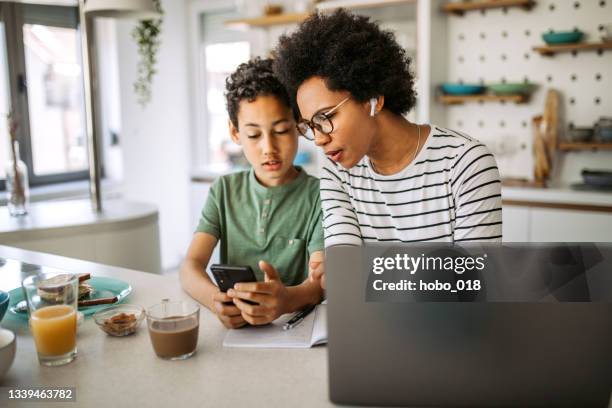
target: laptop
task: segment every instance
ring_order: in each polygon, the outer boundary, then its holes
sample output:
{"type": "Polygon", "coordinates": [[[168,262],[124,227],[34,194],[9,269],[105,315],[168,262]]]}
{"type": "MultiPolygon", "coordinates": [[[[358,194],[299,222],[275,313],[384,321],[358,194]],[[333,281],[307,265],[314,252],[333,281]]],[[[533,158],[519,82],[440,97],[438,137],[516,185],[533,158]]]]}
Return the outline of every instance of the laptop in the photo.
{"type": "MultiPolygon", "coordinates": [[[[365,287],[372,282],[364,271],[364,247],[337,246],[326,249],[326,269],[328,312],[328,359],[330,400],[335,403],[357,405],[432,407],[526,407],[533,406],[612,407],[610,400],[612,385],[612,302],[604,301],[612,286],[612,250],[610,246],[600,249],[599,266],[588,265],[602,281],[596,284],[587,274],[576,274],[562,282],[557,282],[558,292],[566,296],[570,280],[580,295],[578,302],[568,298],[556,302],[553,293],[546,299],[535,302],[528,298],[521,301],[499,301],[501,294],[493,295],[493,301],[476,300],[460,301],[386,301],[369,297],[365,287]],[[598,302],[586,302],[584,296],[596,297],[598,302]]],[[[528,257],[512,255],[511,268],[498,274],[526,273],[520,279],[533,277],[533,270],[544,271],[544,267],[528,257]]],[[[378,252],[389,252],[383,244],[372,244],[378,252]]],[[[550,286],[552,274],[541,273],[550,286]]],[[[410,250],[420,254],[419,246],[411,244],[410,250]]]]}

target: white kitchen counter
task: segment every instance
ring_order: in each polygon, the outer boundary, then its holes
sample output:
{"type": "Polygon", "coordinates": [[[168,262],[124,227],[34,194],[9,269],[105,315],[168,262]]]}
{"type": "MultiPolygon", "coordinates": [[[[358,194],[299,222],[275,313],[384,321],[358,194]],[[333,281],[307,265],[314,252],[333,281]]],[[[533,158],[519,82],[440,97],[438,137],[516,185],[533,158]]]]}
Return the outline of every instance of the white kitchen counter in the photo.
{"type": "Polygon", "coordinates": [[[6,206],[0,207],[0,244],[31,250],[66,256],[129,268],[159,273],[161,269],[161,261],[158,220],[158,212],[155,206],[147,203],[130,202],[118,199],[103,201],[103,213],[93,212],[89,198],[76,200],[48,201],[32,203],[26,216],[11,217],[6,206]]]}
{"type": "Polygon", "coordinates": [[[108,200],[103,202],[103,213],[98,213],[92,210],[90,199],[79,199],[77,200],[51,201],[31,203],[27,215],[20,217],[11,217],[6,206],[0,207],[0,239],[3,234],[15,232],[34,231],[39,231],[62,228],[75,230],[75,228],[108,225],[130,221],[156,221],[158,216],[156,207],[152,204],[131,202],[120,200],[108,200]]]}
{"type": "MultiPolygon", "coordinates": [[[[202,308],[197,352],[194,357],[184,361],[168,361],[157,358],[151,346],[145,321],[135,335],[122,338],[111,337],[102,332],[91,318],[86,318],[78,330],[77,340],[78,356],[72,363],[59,367],[43,367],[38,364],[34,343],[26,323],[7,314],[1,325],[17,333],[17,351],[15,362],[2,383],[1,387],[76,387],[76,404],[48,404],[60,406],[91,407],[236,407],[320,407],[333,406],[328,399],[326,346],[309,349],[261,349],[223,348],[222,343],[226,330],[207,309],[202,308]]],[[[190,298],[180,287],[178,279],[72,259],[0,246],[0,256],[67,270],[78,273],[88,272],[95,276],[104,276],[118,278],[132,285],[133,291],[126,301],[148,307],[165,298],[180,300],[190,298]]],[[[0,275],[0,289],[8,290],[18,286],[21,278],[19,270],[0,275]]],[[[5,406],[24,406],[15,401],[5,406]]]]}

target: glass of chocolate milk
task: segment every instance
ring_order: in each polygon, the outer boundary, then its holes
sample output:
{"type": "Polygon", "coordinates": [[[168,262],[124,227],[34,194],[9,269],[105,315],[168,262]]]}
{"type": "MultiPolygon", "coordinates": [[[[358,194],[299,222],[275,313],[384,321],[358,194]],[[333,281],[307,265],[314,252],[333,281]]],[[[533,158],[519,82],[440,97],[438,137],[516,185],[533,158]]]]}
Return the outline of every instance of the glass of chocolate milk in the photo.
{"type": "Polygon", "coordinates": [[[171,360],[181,360],[189,358],[195,353],[198,340],[199,324],[199,306],[190,301],[171,301],[165,299],[160,303],[147,308],[146,315],[148,328],[153,348],[158,357],[171,360]]]}

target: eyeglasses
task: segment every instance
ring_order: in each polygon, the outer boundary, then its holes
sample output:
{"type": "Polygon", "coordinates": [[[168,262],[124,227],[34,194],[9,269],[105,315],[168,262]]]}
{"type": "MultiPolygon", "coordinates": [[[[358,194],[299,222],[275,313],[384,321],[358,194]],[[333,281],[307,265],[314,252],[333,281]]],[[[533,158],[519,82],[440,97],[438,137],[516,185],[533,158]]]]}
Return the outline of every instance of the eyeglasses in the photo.
{"type": "Polygon", "coordinates": [[[341,107],[344,103],[350,99],[350,96],[344,99],[327,112],[321,112],[314,115],[313,116],[310,121],[302,118],[297,124],[297,128],[299,133],[308,140],[313,141],[315,130],[317,130],[323,134],[328,135],[333,132],[334,128],[330,116],[341,107]]]}

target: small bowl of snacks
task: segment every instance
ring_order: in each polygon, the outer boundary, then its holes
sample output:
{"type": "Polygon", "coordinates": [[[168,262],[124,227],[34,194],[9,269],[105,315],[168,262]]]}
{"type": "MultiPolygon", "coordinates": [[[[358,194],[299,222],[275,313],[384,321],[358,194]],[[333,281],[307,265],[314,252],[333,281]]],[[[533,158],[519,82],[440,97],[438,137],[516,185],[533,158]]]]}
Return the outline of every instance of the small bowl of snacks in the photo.
{"type": "Polygon", "coordinates": [[[96,312],[93,316],[95,322],[103,331],[112,336],[122,337],[130,335],[136,332],[145,316],[144,309],[142,306],[130,304],[120,304],[122,305],[113,306],[96,312]]]}

